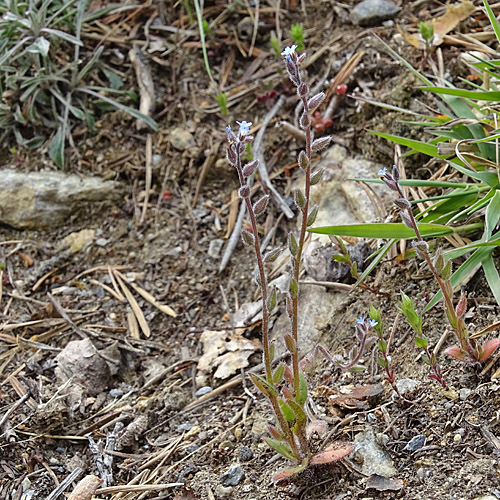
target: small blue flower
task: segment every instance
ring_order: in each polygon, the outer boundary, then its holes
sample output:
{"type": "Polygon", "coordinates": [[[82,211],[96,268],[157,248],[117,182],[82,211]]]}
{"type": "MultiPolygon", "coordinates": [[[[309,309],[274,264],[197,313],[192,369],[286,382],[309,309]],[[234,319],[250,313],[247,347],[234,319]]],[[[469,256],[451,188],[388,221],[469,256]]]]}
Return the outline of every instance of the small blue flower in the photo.
{"type": "Polygon", "coordinates": [[[228,134],[232,132],[232,130],[230,126],[228,125],[226,128],[226,130],[228,134]]]}
{"type": "Polygon", "coordinates": [[[378,175],[382,177],[386,175],[387,171],[387,168],[384,168],[379,170],[378,175]]]}
{"type": "Polygon", "coordinates": [[[295,51],[297,47],[297,45],[293,45],[290,47],[286,47],[280,55],[288,57],[295,53],[295,51]]]}
{"type": "Polygon", "coordinates": [[[375,328],[373,327],[377,326],[378,322],[372,319],[371,319],[367,322],[369,322],[370,327],[375,328]]]}
{"type": "Polygon", "coordinates": [[[252,124],[252,122],[248,122],[244,121],[240,122],[236,121],[239,126],[239,135],[242,136],[247,135],[251,132],[250,131],[249,129],[252,124]]]}
{"type": "Polygon", "coordinates": [[[357,324],[364,324],[365,322],[365,318],[363,317],[361,317],[356,320],[357,324]]]}

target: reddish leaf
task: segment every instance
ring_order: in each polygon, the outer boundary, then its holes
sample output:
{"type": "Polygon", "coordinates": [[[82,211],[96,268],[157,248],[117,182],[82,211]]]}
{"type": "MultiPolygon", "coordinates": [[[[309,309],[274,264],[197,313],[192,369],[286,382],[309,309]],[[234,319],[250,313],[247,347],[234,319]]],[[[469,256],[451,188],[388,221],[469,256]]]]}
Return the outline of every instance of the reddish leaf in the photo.
{"type": "Polygon", "coordinates": [[[450,347],[445,350],[445,354],[449,355],[463,362],[467,362],[466,355],[465,351],[461,349],[459,345],[455,345],[451,347],[450,347]]]}
{"type": "Polygon", "coordinates": [[[495,351],[499,346],[500,344],[500,338],[495,338],[497,339],[492,339],[486,342],[482,347],[482,354],[479,360],[480,361],[482,362],[487,360],[495,351]]]}
{"type": "Polygon", "coordinates": [[[337,442],[331,445],[330,445],[323,451],[315,455],[311,459],[311,464],[315,465],[324,464],[330,463],[341,459],[349,455],[353,451],[354,447],[353,443],[343,442],[337,442]]]}
{"type": "Polygon", "coordinates": [[[273,482],[278,486],[283,486],[287,484],[289,478],[301,472],[307,467],[308,463],[307,458],[305,458],[300,465],[279,470],[273,477],[273,482]]]}

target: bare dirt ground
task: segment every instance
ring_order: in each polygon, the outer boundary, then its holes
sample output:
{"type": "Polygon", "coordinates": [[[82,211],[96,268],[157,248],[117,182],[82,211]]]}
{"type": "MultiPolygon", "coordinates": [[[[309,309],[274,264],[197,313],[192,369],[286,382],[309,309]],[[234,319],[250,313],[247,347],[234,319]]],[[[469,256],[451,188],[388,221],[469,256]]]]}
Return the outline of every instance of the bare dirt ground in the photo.
{"type": "MultiPolygon", "coordinates": [[[[319,359],[308,378],[313,408],[330,423],[327,440],[351,441],[371,428],[379,447],[391,457],[396,473],[386,482],[365,472],[357,454],[333,465],[313,467],[284,488],[272,485],[272,474],[284,464],[261,439],[271,415],[268,404],[243,377],[236,360],[229,355],[229,376],[217,379],[210,364],[201,374],[197,363],[209,347],[200,340],[210,332],[214,341],[246,342],[250,367],[259,364],[259,321],[233,331],[229,317],[257,298],[251,252],[238,243],[224,271],[218,272],[221,256],[213,240],[228,241],[238,208],[236,175],[225,161],[225,126],[238,120],[253,121],[256,130],[278,97],[286,97],[276,120],[293,121],[296,100],[280,59],[270,46],[270,30],[280,30],[283,47],[291,44],[290,25],[302,22],[308,59],[304,68],[313,86],[326,90],[344,65],[356,54],[362,54],[342,80],[350,94],[359,94],[404,108],[423,98],[409,72],[386,54],[374,35],[381,37],[417,66],[422,53],[403,42],[392,22],[369,29],[352,25],[347,15],[356,2],[249,3],[207,2],[203,14],[211,28],[206,40],[213,78],[228,97],[228,115],[223,115],[214,98],[217,93],[206,73],[196,23],[191,23],[183,3],[151,1],[131,15],[116,16],[99,29],[113,29],[105,44],[109,65],[118,53],[126,54],[134,41],[140,45],[152,70],[157,101],[153,116],[161,128],[147,142],[148,130],[136,130],[135,121],[118,111],[98,120],[98,134],[78,133],[67,170],[83,176],[94,175],[122,181],[128,190],[120,205],[80,212],[63,226],[46,231],[19,231],[2,227],[0,258],[2,262],[0,344],[0,499],[63,499],[53,493],[71,472],[82,470],[73,483],[62,489],[67,495],[85,474],[107,475],[108,484],[97,491],[95,499],[303,499],[452,499],[499,498],[499,384],[492,376],[499,366],[465,366],[438,356],[451,389],[446,393],[430,380],[414,346],[410,329],[397,312],[398,291],[432,293],[435,285],[413,260],[383,262],[375,278],[388,295],[330,290],[331,296],[343,294],[343,305],[325,325],[321,341],[331,352],[345,355],[352,346],[355,318],[366,315],[370,304],[378,306],[394,339],[393,362],[397,377],[418,380],[411,405],[402,403],[386,385],[372,397],[333,404],[330,394],[384,382],[373,350],[365,355],[366,372],[352,376],[319,359]],[[86,361],[66,374],[59,373],[63,348],[77,340],[75,358],[86,361]],[[79,250],[69,250],[63,238],[83,230],[95,231],[79,250]],[[220,475],[239,464],[245,475],[236,485],[226,485],[220,475]],[[410,439],[424,434],[426,444],[415,451],[405,449],[410,439]],[[146,165],[150,152],[151,187],[146,186],[146,165]],[[214,390],[204,395],[196,391],[205,386],[214,390]]],[[[330,99],[337,99],[330,126],[324,130],[350,154],[392,165],[394,146],[371,135],[369,129],[419,137],[419,129],[398,122],[399,114],[331,93],[330,99]]],[[[271,124],[264,139],[265,158],[275,187],[288,201],[296,170],[297,141],[288,131],[271,124]]],[[[479,273],[467,286],[472,310],[467,321],[479,328],[495,321],[499,310],[479,273]]],[[[444,12],[443,2],[402,2],[396,21],[407,28],[444,12]]],[[[5,151],[4,164],[27,171],[52,168],[45,153],[19,150],[13,155],[5,151]]],[[[262,222],[262,234],[274,231],[271,245],[281,245],[295,222],[286,219],[273,204],[262,222]]],[[[451,75],[467,74],[458,57],[467,47],[456,42],[441,45],[444,63],[451,75]]],[[[433,346],[447,327],[443,312],[438,306],[425,319],[425,330],[433,346]]],[[[419,154],[406,160],[407,176],[427,175],[437,166],[419,154]]],[[[479,31],[487,22],[479,14],[461,23],[454,34],[479,31]]],[[[127,59],[120,68],[132,89],[137,86],[136,74],[127,59]]],[[[95,37],[89,31],[86,41],[91,48],[95,37]]],[[[254,197],[263,191],[258,181],[254,197]]]]}

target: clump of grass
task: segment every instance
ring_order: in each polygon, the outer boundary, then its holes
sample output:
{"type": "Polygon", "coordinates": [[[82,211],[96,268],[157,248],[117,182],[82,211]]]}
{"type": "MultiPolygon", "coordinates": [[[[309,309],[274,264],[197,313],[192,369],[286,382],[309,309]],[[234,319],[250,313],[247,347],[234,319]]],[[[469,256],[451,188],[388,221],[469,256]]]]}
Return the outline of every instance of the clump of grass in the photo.
{"type": "Polygon", "coordinates": [[[106,70],[105,75],[109,76],[110,86],[106,88],[89,85],[92,72],[99,67],[99,61],[104,49],[102,46],[91,53],[90,57],[82,57],[81,52],[83,45],[80,34],[85,23],[111,11],[109,7],[93,14],[91,18],[85,15],[88,1],[67,0],[63,2],[55,0],[47,0],[43,2],[0,2],[0,90],[3,100],[0,104],[0,144],[8,146],[13,136],[20,146],[37,148],[52,134],[49,150],[50,157],[58,167],[63,168],[65,161],[65,146],[74,123],[84,121],[91,130],[94,126],[94,116],[92,110],[94,104],[104,104],[124,111],[136,118],[144,120],[151,128],[157,129],[155,122],[138,111],[106,96],[110,93],[131,97],[135,95],[117,88],[118,76],[106,70]],[[69,61],[62,53],[71,55],[69,61]]]}

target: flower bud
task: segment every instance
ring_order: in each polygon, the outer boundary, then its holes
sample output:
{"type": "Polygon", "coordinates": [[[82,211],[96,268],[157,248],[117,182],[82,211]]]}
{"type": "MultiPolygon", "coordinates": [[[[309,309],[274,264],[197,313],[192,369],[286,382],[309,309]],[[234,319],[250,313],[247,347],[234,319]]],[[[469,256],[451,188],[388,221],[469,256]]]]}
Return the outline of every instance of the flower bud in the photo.
{"type": "Polygon", "coordinates": [[[310,110],[311,110],[317,107],[323,102],[325,98],[325,94],[324,92],[320,92],[309,99],[308,103],[307,103],[310,110]]]}
{"type": "Polygon", "coordinates": [[[245,135],[242,140],[242,141],[245,145],[254,141],[254,136],[250,135],[245,135]]]}
{"type": "Polygon", "coordinates": [[[237,143],[238,150],[240,154],[244,153],[246,148],[246,146],[244,142],[241,142],[237,143]]]}
{"type": "Polygon", "coordinates": [[[310,126],[311,122],[309,114],[304,111],[301,116],[299,122],[300,127],[304,130],[306,129],[310,126]]]}
{"type": "Polygon", "coordinates": [[[296,352],[297,347],[295,342],[292,336],[288,334],[287,334],[284,336],[285,344],[290,353],[293,354],[296,352]]]}
{"type": "Polygon", "coordinates": [[[448,261],[445,265],[441,273],[440,274],[442,279],[445,281],[449,280],[451,276],[452,272],[452,264],[451,260],[448,260],[448,261]]]}
{"type": "Polygon", "coordinates": [[[425,255],[428,251],[429,250],[429,246],[426,242],[421,240],[416,240],[418,241],[414,241],[412,245],[416,252],[419,258],[424,259],[425,259],[425,255]]]}
{"type": "Polygon", "coordinates": [[[317,217],[319,209],[319,207],[318,205],[314,205],[311,210],[307,218],[306,226],[308,227],[314,224],[315,221],[317,217]]]}
{"type": "Polygon", "coordinates": [[[236,136],[229,125],[226,128],[227,138],[229,143],[237,142],[235,141],[237,140],[236,136]]]}
{"type": "Polygon", "coordinates": [[[252,161],[248,163],[244,166],[242,170],[243,176],[247,177],[253,175],[258,166],[258,160],[252,160],[252,161]]]}
{"type": "Polygon", "coordinates": [[[228,162],[233,166],[236,164],[236,153],[234,150],[233,145],[232,145],[228,147],[226,151],[226,157],[228,162]]]}
{"type": "Polygon", "coordinates": [[[435,252],[434,259],[434,265],[439,276],[442,272],[444,268],[445,264],[444,256],[443,256],[441,248],[440,248],[435,252]]]}
{"type": "Polygon", "coordinates": [[[392,175],[395,181],[398,182],[400,179],[400,175],[398,169],[396,165],[393,165],[393,170],[392,175]]]}
{"type": "Polygon", "coordinates": [[[326,136],[314,140],[311,145],[311,148],[313,152],[317,152],[323,149],[329,144],[331,140],[331,136],[326,136]]]}
{"type": "Polygon", "coordinates": [[[458,318],[460,318],[465,314],[467,306],[467,299],[465,294],[463,294],[460,298],[460,299],[456,307],[456,314],[458,318]]]}
{"type": "Polygon", "coordinates": [[[297,62],[298,66],[299,65],[304,61],[306,57],[306,53],[302,53],[299,57],[298,55],[297,62]]]}
{"type": "Polygon", "coordinates": [[[295,237],[293,233],[291,233],[293,232],[289,233],[288,242],[289,249],[292,256],[296,257],[298,254],[299,249],[296,238],[295,237]]]}
{"type": "Polygon", "coordinates": [[[405,225],[407,227],[411,229],[413,229],[412,219],[404,212],[401,212],[400,214],[402,221],[405,225]]]}
{"type": "Polygon", "coordinates": [[[267,301],[267,308],[270,313],[274,308],[275,308],[277,300],[277,296],[276,291],[277,290],[273,289],[270,294],[267,301]]]}
{"type": "Polygon", "coordinates": [[[263,213],[265,210],[267,206],[269,199],[269,195],[263,195],[258,201],[254,203],[253,208],[255,215],[259,215],[263,213]]]}
{"type": "Polygon", "coordinates": [[[243,230],[241,234],[242,234],[242,238],[243,242],[247,245],[252,246],[255,244],[255,239],[253,234],[246,230],[243,230]]]}
{"type": "Polygon", "coordinates": [[[245,199],[249,197],[250,195],[250,188],[248,185],[244,185],[240,187],[238,191],[238,194],[240,198],[245,199]]]}
{"type": "Polygon", "coordinates": [[[294,191],[294,201],[297,207],[301,210],[305,207],[306,201],[304,195],[300,189],[298,189],[294,191]]]}
{"type": "Polygon", "coordinates": [[[296,298],[298,295],[298,283],[295,279],[291,279],[290,281],[289,288],[290,294],[292,298],[296,298]]]}
{"type": "Polygon", "coordinates": [[[305,97],[309,91],[309,87],[306,83],[302,83],[298,86],[297,93],[299,97],[305,97]]]}
{"type": "MultiPolygon", "coordinates": [[[[289,388],[288,387],[284,387],[283,390],[283,395],[287,400],[292,399],[293,399],[293,394],[289,388]]],[[[293,379],[292,378],[292,382],[289,383],[293,383],[293,379]]]]}
{"type": "Polygon", "coordinates": [[[310,184],[311,186],[315,185],[320,182],[324,173],[325,169],[326,168],[322,167],[321,168],[315,171],[311,174],[310,184]]]}
{"type": "Polygon", "coordinates": [[[411,209],[411,205],[409,201],[405,198],[398,198],[394,200],[394,203],[399,209],[404,210],[409,210],[411,209]]]}
{"type": "Polygon", "coordinates": [[[269,433],[274,439],[279,440],[281,441],[284,437],[280,432],[275,426],[269,425],[268,427],[268,431],[269,433]]]}
{"type": "Polygon", "coordinates": [[[280,254],[283,248],[279,247],[277,248],[272,250],[267,253],[263,256],[263,259],[265,263],[271,263],[275,261],[280,254]]]}
{"type": "Polygon", "coordinates": [[[309,165],[309,161],[306,154],[304,150],[301,150],[298,157],[298,163],[301,169],[306,170],[308,170],[307,169],[309,165]]]}
{"type": "Polygon", "coordinates": [[[289,77],[293,84],[297,87],[301,84],[299,71],[298,67],[291,57],[287,57],[286,62],[286,66],[289,77]]]}

